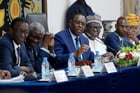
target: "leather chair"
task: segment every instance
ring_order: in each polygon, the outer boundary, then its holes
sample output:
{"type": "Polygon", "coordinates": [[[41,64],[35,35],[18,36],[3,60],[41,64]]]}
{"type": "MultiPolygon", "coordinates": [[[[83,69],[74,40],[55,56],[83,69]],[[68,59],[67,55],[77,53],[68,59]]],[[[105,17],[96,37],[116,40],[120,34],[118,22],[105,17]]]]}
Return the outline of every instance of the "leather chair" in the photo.
{"type": "Polygon", "coordinates": [[[26,15],[26,20],[28,24],[31,24],[33,22],[37,22],[41,23],[44,27],[46,32],[50,31],[48,29],[48,27],[47,18],[45,13],[36,13],[38,14],[34,13],[30,13],[26,15]]]}

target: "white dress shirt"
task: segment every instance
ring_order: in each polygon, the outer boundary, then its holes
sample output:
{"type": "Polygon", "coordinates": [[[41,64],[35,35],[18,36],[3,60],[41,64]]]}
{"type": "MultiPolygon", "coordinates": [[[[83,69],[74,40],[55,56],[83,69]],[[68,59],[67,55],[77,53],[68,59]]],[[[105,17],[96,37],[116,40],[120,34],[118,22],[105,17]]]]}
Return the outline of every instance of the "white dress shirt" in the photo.
{"type": "Polygon", "coordinates": [[[103,41],[98,38],[94,38],[96,39],[94,40],[89,39],[84,33],[85,38],[86,36],[89,41],[89,45],[91,49],[92,53],[93,51],[95,56],[96,55],[96,51],[99,51],[99,55],[103,55],[103,54],[107,53],[107,48],[103,41]]]}
{"type": "Polygon", "coordinates": [[[21,62],[20,55],[18,55],[17,48],[21,47],[19,46],[21,45],[17,45],[14,40],[13,42],[15,51],[16,59],[20,59],[18,60],[16,60],[16,65],[17,63],[19,67],[20,65],[20,60],[21,62]],[[18,63],[18,61],[19,61],[19,62],[18,63]]]}

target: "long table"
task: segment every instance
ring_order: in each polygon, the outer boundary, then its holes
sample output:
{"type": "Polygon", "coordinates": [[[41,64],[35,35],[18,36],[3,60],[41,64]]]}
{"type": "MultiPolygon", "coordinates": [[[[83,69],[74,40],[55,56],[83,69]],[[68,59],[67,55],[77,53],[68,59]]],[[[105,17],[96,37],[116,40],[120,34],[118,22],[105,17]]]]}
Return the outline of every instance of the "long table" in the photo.
{"type": "Polygon", "coordinates": [[[119,67],[118,72],[109,74],[105,73],[98,73],[94,75],[96,76],[85,78],[70,78],[69,81],[65,82],[58,83],[54,82],[47,82],[31,81],[27,81],[20,83],[12,83],[0,84],[0,93],[140,93],[140,67],[129,67],[125,68],[120,68],[119,67]]]}

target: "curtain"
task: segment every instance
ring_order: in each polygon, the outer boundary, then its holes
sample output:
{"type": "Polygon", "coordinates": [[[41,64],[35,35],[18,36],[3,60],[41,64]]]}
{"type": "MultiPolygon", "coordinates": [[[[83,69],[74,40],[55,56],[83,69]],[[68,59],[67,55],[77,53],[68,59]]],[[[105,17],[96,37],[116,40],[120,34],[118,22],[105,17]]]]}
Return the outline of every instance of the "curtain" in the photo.
{"type": "MultiPolygon", "coordinates": [[[[124,15],[128,15],[130,13],[135,13],[135,4],[136,0],[122,0],[122,14],[124,15]]],[[[137,1],[138,1],[139,0],[137,0],[137,1]]]]}

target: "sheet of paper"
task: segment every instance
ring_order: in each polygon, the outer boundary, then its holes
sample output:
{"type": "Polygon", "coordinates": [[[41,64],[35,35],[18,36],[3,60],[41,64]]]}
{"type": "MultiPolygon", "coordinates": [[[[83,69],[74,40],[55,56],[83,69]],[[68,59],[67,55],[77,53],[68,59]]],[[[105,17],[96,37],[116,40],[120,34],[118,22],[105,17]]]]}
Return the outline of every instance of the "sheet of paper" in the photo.
{"type": "Polygon", "coordinates": [[[19,76],[11,78],[12,79],[4,79],[0,80],[0,83],[13,83],[24,82],[24,76],[23,75],[19,75],[19,76]]]}

